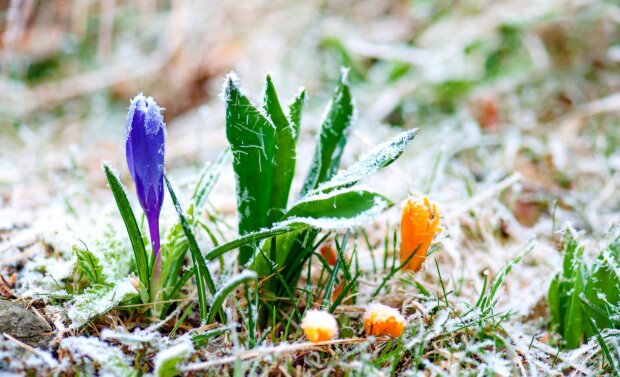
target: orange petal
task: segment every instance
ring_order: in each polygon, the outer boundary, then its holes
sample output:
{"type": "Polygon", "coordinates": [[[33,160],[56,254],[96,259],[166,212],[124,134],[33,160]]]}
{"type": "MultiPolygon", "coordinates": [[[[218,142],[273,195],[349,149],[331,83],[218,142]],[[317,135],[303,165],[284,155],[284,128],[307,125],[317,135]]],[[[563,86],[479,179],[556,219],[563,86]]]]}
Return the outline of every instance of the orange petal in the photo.
{"type": "Polygon", "coordinates": [[[405,326],[405,318],[395,309],[385,305],[376,303],[369,306],[364,316],[364,325],[365,331],[368,335],[377,336],[384,336],[388,335],[392,337],[399,337],[403,333],[405,326]]]}
{"type": "Polygon", "coordinates": [[[430,202],[429,198],[425,197],[421,200],[418,198],[411,198],[407,199],[402,212],[401,229],[401,263],[405,263],[409,259],[408,263],[404,268],[415,272],[419,271],[426,257],[428,249],[436,233],[442,230],[439,226],[440,216],[435,204],[430,202]],[[411,254],[415,252],[414,256],[410,258],[411,254]]]}

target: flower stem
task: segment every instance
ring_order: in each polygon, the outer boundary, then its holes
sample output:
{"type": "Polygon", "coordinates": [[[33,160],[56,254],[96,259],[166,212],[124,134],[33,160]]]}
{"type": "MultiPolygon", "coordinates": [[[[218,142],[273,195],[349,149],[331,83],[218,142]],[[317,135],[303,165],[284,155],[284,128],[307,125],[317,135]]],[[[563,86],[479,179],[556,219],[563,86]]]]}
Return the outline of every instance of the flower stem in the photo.
{"type": "MultiPolygon", "coordinates": [[[[150,299],[151,303],[157,303],[164,300],[163,293],[162,259],[161,254],[159,226],[159,216],[147,216],[147,217],[153,250],[154,260],[151,273],[150,292],[150,299]]],[[[154,316],[159,317],[159,316],[163,306],[160,302],[159,304],[153,304],[152,311],[154,316]]]]}

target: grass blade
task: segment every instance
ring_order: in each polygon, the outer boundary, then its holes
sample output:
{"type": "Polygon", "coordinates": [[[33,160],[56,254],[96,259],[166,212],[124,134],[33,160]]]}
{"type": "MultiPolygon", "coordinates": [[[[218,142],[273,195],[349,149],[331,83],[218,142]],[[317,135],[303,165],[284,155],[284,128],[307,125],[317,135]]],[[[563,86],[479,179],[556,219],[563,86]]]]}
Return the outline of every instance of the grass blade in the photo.
{"type": "Polygon", "coordinates": [[[148,263],[147,255],[142,236],[132,209],[124,189],[117,176],[108,165],[104,163],[103,167],[108,183],[111,189],[116,203],[128,233],[134,254],[140,281],[143,285],[148,290],[150,286],[150,273],[148,263]]]}
{"type": "Polygon", "coordinates": [[[341,262],[341,258],[338,258],[333,268],[331,273],[324,293],[323,300],[321,305],[324,310],[328,309],[331,305],[333,288],[336,280],[336,277],[339,271],[341,262]]]}
{"type": "Polygon", "coordinates": [[[199,302],[199,308],[201,321],[207,320],[207,307],[208,307],[205,284],[212,294],[215,294],[215,286],[207,266],[204,258],[201,253],[192,230],[184,214],[179,202],[168,178],[164,174],[164,178],[171,198],[176,210],[184,233],[188,241],[194,267],[194,272],[196,275],[196,279],[199,302]]]}
{"type": "Polygon", "coordinates": [[[209,312],[207,319],[207,323],[212,323],[214,320],[216,315],[220,310],[225,300],[232,291],[238,286],[242,284],[246,284],[252,281],[257,282],[257,276],[255,272],[248,270],[246,270],[241,273],[237,275],[226,283],[214,296],[213,304],[209,312]]]}
{"type": "Polygon", "coordinates": [[[173,328],[168,335],[168,337],[172,338],[178,329],[179,328],[190,313],[193,307],[194,303],[192,303],[194,302],[190,303],[181,316],[175,324],[173,328]]]}
{"type": "Polygon", "coordinates": [[[589,316],[585,315],[585,317],[590,325],[593,329],[594,333],[603,353],[607,359],[613,374],[613,376],[618,377],[620,376],[620,366],[617,366],[609,348],[597,326],[595,322],[589,316]]]}
{"type": "Polygon", "coordinates": [[[245,235],[227,243],[222,244],[214,248],[205,255],[205,259],[210,261],[231,250],[247,245],[254,244],[258,241],[275,236],[290,232],[301,230],[308,227],[301,224],[292,224],[284,226],[277,226],[271,229],[267,229],[245,235]]]}

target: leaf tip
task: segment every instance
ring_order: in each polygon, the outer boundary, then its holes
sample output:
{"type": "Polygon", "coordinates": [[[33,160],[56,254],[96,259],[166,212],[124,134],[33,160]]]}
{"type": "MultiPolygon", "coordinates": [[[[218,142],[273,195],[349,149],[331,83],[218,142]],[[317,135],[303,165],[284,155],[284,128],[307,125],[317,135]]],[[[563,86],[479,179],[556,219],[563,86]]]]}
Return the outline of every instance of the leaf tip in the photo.
{"type": "Polygon", "coordinates": [[[231,92],[240,92],[240,80],[236,72],[231,70],[224,78],[224,82],[222,90],[220,96],[222,100],[227,101],[230,97],[231,92]]]}

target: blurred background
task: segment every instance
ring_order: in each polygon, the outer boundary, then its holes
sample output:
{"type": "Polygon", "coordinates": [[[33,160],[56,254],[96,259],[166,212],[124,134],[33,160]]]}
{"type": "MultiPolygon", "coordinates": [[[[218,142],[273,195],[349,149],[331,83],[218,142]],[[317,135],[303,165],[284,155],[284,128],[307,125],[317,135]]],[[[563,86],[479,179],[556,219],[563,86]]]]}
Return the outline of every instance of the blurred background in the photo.
{"type": "MultiPolygon", "coordinates": [[[[420,127],[421,133],[403,162],[386,171],[390,180],[380,177],[370,183],[399,201],[409,193],[430,193],[453,213],[462,214],[481,201],[475,194],[490,190],[493,196],[511,188],[495,205],[516,226],[530,228],[557,206],[556,213],[588,230],[607,223],[620,208],[615,192],[620,164],[618,154],[620,94],[620,7],[617,1],[573,0],[466,1],[448,0],[343,0],[321,1],[247,0],[233,1],[66,0],[62,1],[0,0],[0,202],[6,223],[32,221],[37,211],[59,201],[69,213],[103,195],[109,198],[99,164],[107,159],[127,178],[123,146],[125,117],[129,99],[140,91],[155,98],[164,108],[168,126],[167,167],[182,183],[191,181],[204,162],[213,159],[225,146],[223,102],[218,98],[225,73],[235,69],[252,98],[260,102],[265,73],[272,73],[282,102],[288,102],[303,85],[311,95],[304,115],[298,178],[304,177],[316,130],[342,65],[350,68],[351,87],[358,106],[357,120],[343,164],[347,164],[370,146],[402,129],[420,127]]],[[[235,209],[230,172],[219,191],[223,211],[235,209]]]]}

